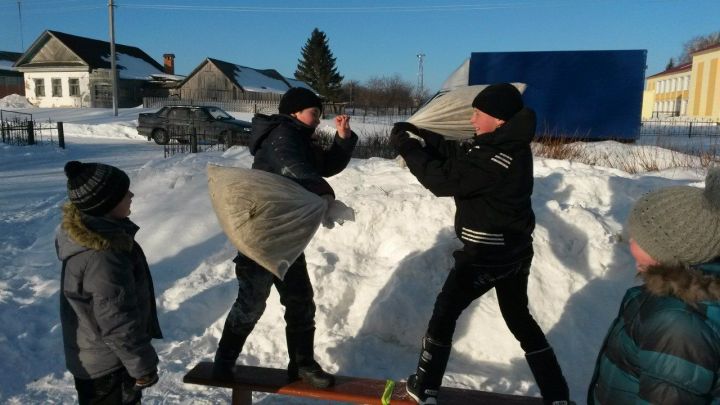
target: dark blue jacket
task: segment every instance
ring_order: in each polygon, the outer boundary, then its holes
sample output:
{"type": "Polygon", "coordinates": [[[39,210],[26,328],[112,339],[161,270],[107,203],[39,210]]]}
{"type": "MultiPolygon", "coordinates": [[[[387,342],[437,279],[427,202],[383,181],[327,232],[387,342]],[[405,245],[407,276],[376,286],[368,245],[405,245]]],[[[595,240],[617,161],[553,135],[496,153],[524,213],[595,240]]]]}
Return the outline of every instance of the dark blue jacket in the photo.
{"type": "Polygon", "coordinates": [[[334,194],[332,187],[322,178],[332,176],[341,172],[348,164],[358,138],[354,132],[349,139],[342,139],[336,132],[332,146],[327,151],[312,143],[312,136],[315,129],[305,125],[291,116],[278,114],[270,116],[260,114],[256,114],[252,120],[252,134],[250,144],[250,152],[255,157],[252,168],[266,171],[287,177],[297,182],[310,191],[319,195],[334,194]]]}
{"type": "Polygon", "coordinates": [[[673,404],[682,405],[705,404],[720,404],[720,293],[720,263],[716,262],[699,266],[695,269],[675,268],[652,268],[642,275],[646,284],[628,290],[622,302],[619,315],[613,323],[600,351],[588,395],[588,404],[673,404]]]}

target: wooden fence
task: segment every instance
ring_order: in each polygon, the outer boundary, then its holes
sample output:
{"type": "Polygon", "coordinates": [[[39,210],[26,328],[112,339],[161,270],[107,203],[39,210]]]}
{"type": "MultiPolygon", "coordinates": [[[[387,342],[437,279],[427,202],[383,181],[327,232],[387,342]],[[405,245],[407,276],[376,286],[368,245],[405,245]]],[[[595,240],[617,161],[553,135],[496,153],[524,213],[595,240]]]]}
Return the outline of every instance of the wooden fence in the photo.
{"type": "Polygon", "coordinates": [[[273,114],[278,112],[279,101],[273,100],[228,100],[224,101],[200,99],[182,99],[159,97],[143,97],[143,107],[148,108],[158,108],[170,105],[195,105],[212,106],[220,108],[227,111],[238,112],[260,113],[267,114],[273,114]]]}

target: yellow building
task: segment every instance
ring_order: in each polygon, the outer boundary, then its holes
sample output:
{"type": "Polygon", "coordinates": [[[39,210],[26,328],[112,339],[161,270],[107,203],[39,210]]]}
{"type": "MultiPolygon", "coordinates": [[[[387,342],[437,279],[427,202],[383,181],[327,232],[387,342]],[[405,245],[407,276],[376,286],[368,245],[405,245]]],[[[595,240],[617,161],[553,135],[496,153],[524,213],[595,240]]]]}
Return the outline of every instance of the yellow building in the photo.
{"type": "Polygon", "coordinates": [[[675,116],[701,118],[720,118],[720,44],[694,52],[690,63],[672,68],[648,77],[646,83],[643,99],[642,118],[665,117],[675,116]]]}

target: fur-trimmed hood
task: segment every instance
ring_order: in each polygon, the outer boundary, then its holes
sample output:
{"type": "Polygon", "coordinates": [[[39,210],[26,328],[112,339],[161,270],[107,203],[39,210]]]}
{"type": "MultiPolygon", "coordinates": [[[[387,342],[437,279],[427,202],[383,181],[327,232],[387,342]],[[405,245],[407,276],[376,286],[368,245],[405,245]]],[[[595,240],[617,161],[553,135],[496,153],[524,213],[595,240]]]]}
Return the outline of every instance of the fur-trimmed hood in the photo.
{"type": "Polygon", "coordinates": [[[74,204],[68,202],[62,207],[63,215],[61,225],[57,233],[56,242],[57,255],[60,260],[64,260],[72,256],[87,250],[111,250],[128,252],[132,250],[135,235],[139,227],[128,219],[116,220],[104,217],[89,216],[80,212],[74,204]]]}
{"type": "Polygon", "coordinates": [[[674,296],[688,304],[694,306],[698,303],[706,301],[717,302],[720,306],[720,262],[714,262],[688,268],[673,266],[651,266],[646,272],[640,273],[640,277],[644,280],[647,291],[656,296],[674,296]]]}

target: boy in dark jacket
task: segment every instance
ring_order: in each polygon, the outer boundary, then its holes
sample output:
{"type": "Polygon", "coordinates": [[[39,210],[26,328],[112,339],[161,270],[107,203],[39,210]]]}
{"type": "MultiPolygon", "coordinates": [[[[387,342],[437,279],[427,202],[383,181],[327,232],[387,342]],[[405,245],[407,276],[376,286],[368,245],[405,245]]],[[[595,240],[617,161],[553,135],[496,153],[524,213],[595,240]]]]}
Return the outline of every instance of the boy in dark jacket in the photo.
{"type": "Polygon", "coordinates": [[[133,194],[129,189],[130,182],[126,173],[115,167],[98,163],[83,163],[73,160],[65,165],[69,201],[63,208],[62,223],[56,238],[57,256],[62,262],[60,309],[66,364],[69,371],[73,374],[80,404],[140,404],[141,390],[157,383],[158,357],[151,343],[151,338],[162,338],[157,317],[152,279],[144,253],[134,237],[139,228],[128,218],[133,194]]]}
{"type": "Polygon", "coordinates": [[[588,404],[657,404],[688,405],[720,403],[720,169],[711,169],[707,176],[705,190],[687,186],[670,187],[647,194],[638,200],[631,211],[628,222],[631,253],[636,261],[636,269],[645,284],[628,289],[621,304],[619,313],[609,330],[599,354],[588,394],[588,404]]]}
{"type": "Polygon", "coordinates": [[[535,114],[531,109],[525,108],[519,91],[509,83],[490,85],[480,92],[473,101],[473,114],[471,119],[476,135],[467,143],[448,142],[440,135],[404,122],[396,123],[391,133],[391,142],[421,184],[439,197],[453,197],[457,208],[455,223],[456,236],[463,242],[463,249],[454,252],[455,264],[437,298],[422,346],[416,373],[408,378],[407,391],[419,404],[435,404],[451,349],[451,345],[457,319],[468,305],[491,289],[496,289],[499,306],[506,323],[526,354],[526,358],[546,403],[565,404],[569,395],[567,385],[553,351],[528,308],[527,284],[533,255],[532,234],[535,224],[531,203],[533,184],[533,160],[530,144],[535,132],[535,114]],[[410,132],[424,139],[424,147],[406,132],[410,132]]]}
{"type": "MultiPolygon", "coordinates": [[[[288,375],[290,380],[301,379],[317,387],[327,387],[334,383],[333,376],[325,372],[314,359],[315,305],[304,253],[289,268],[282,281],[256,263],[239,253],[234,260],[239,284],[238,296],[227,317],[215,357],[215,372],[218,377],[229,376],[247,338],[264,311],[273,284],[277,288],[281,303],[285,307],[286,335],[289,356],[288,375]]],[[[311,91],[303,88],[292,88],[283,95],[279,105],[279,114],[268,116],[258,114],[253,118],[250,151],[254,157],[253,168],[281,175],[290,178],[314,193],[332,200],[335,196],[332,187],[323,179],[341,172],[349,162],[358,137],[350,130],[349,117],[342,115],[335,118],[337,132],[329,149],[324,150],[314,145],[311,138],[320,121],[322,106],[321,99],[311,91]]]]}

